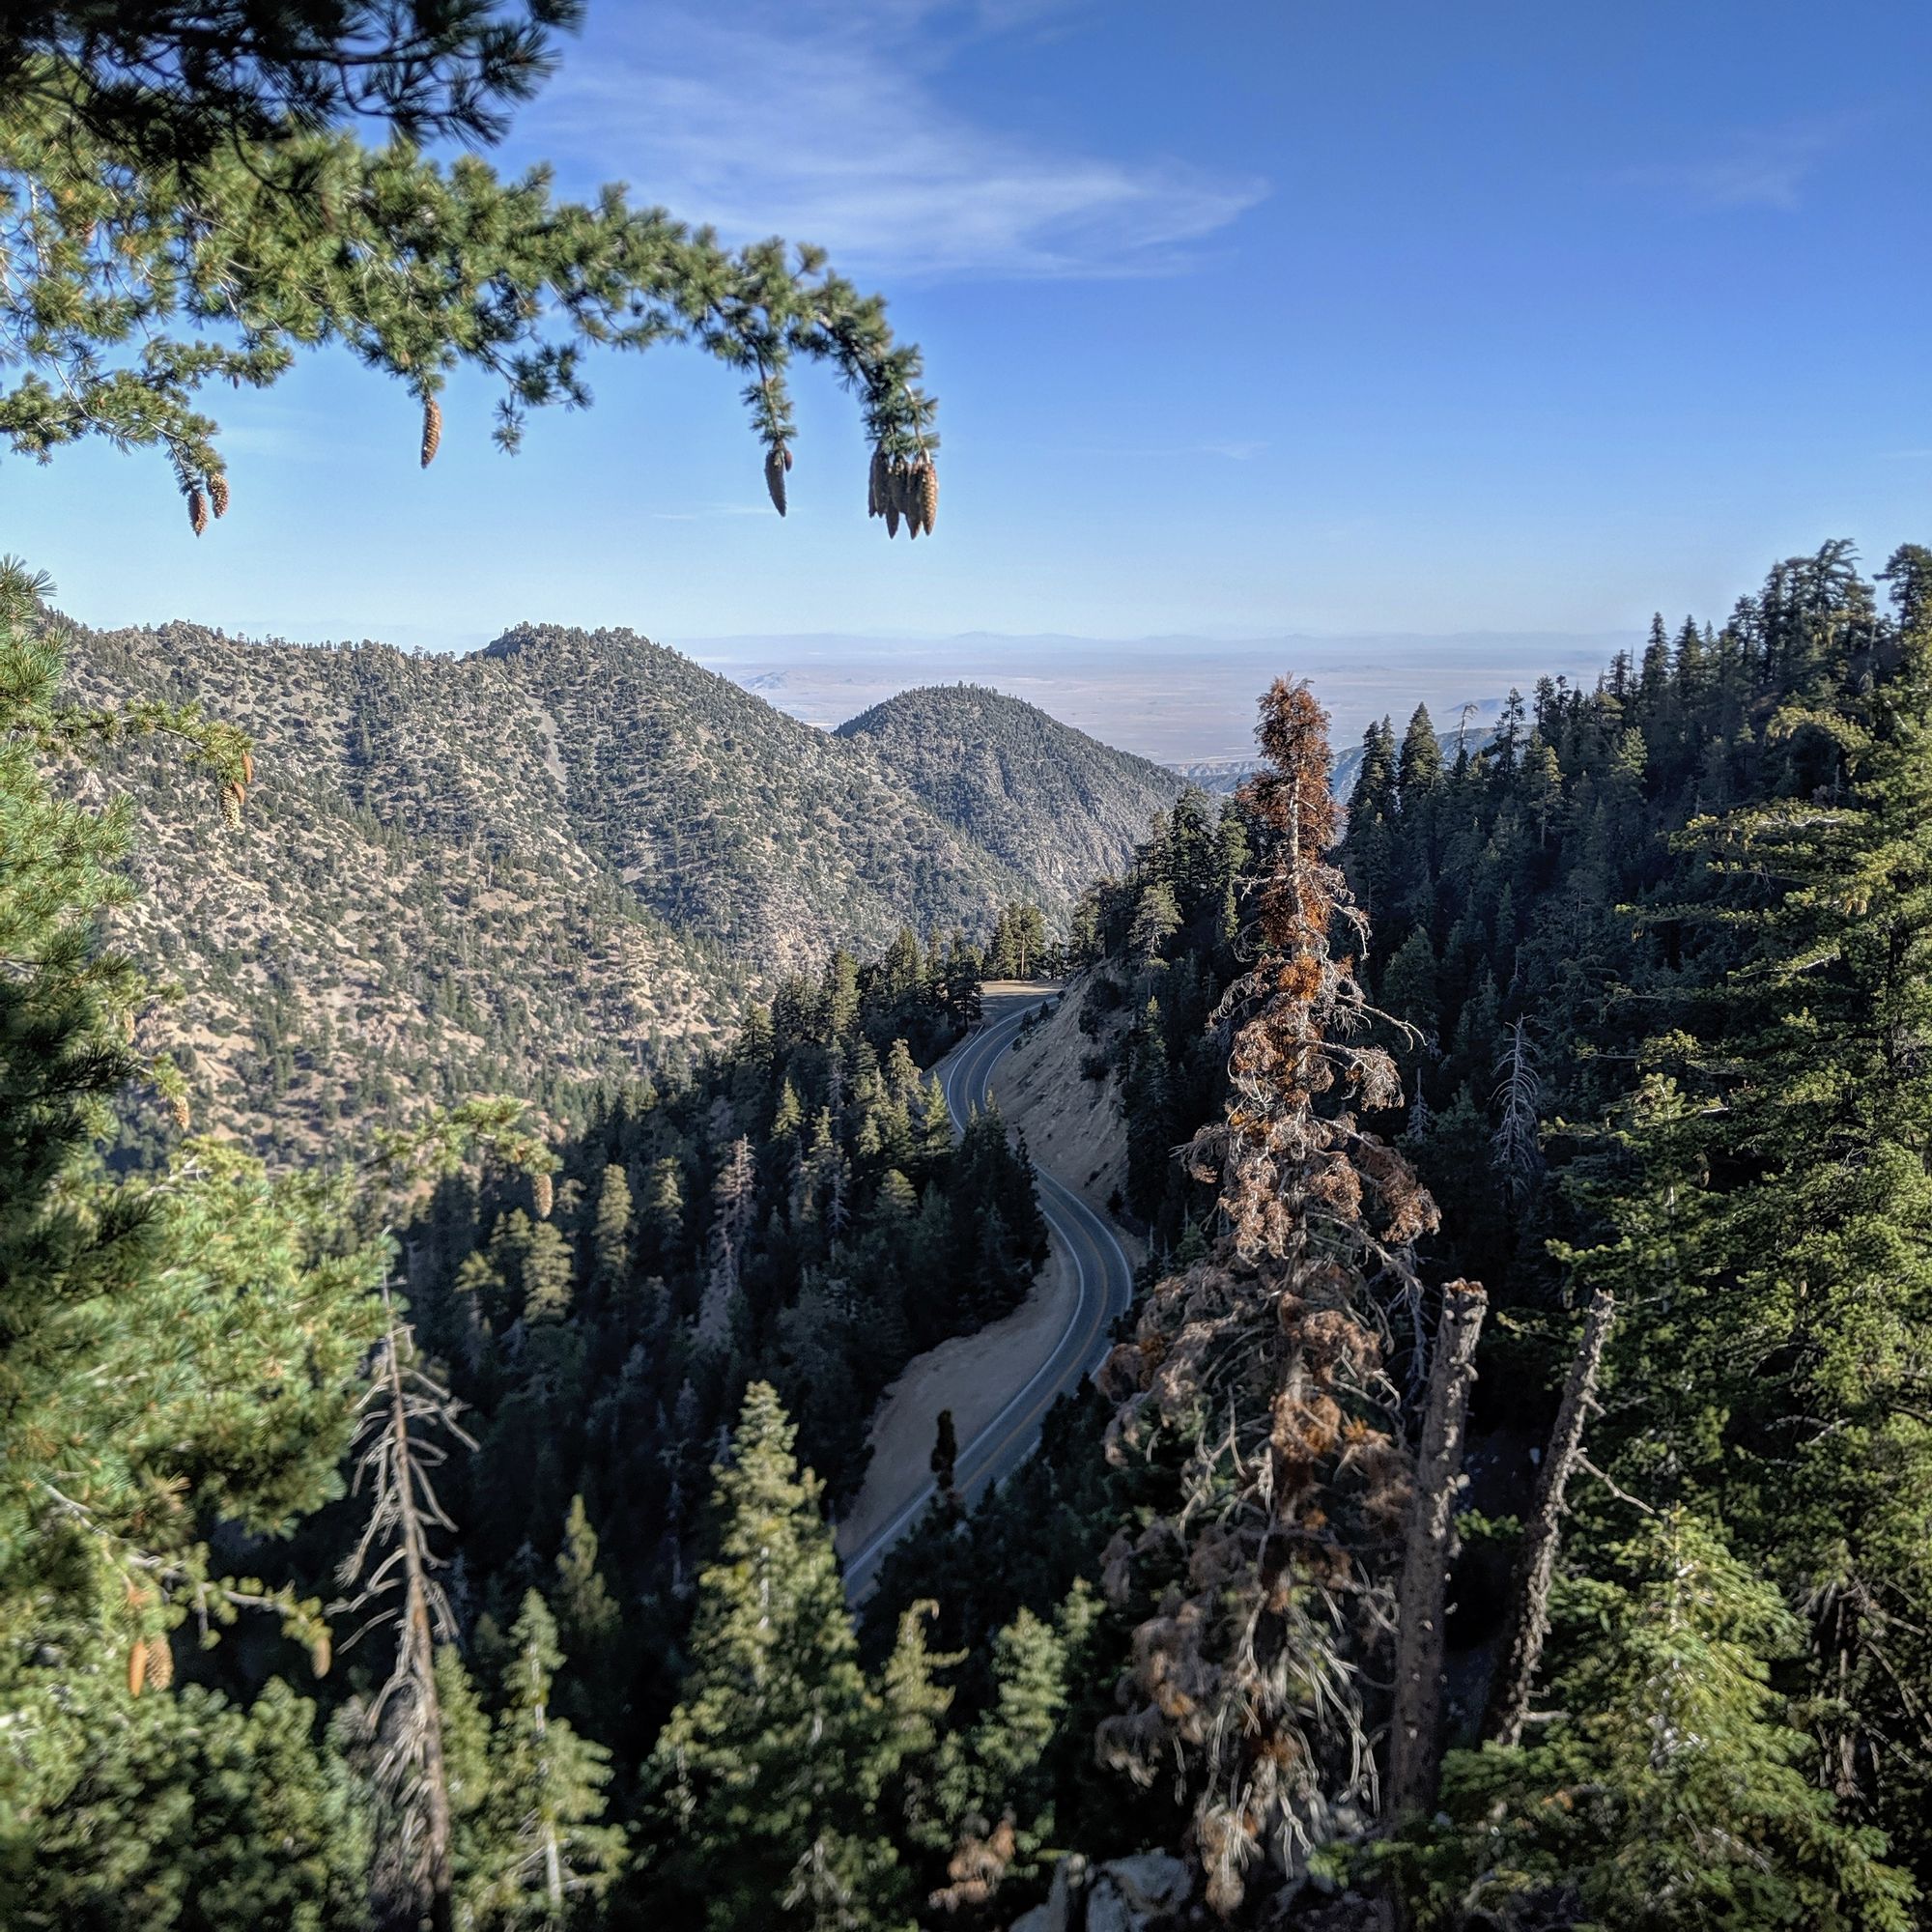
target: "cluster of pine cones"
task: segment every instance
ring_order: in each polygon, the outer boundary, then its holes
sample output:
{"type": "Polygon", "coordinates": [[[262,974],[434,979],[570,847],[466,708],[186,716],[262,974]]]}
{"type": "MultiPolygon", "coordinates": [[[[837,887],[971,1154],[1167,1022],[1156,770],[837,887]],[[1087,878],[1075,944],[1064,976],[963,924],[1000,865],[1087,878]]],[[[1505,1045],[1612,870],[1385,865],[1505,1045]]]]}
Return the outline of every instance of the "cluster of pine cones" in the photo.
{"type": "Polygon", "coordinates": [[[867,516],[885,518],[890,538],[896,535],[902,520],[914,540],[923,530],[930,534],[935,525],[939,491],[936,469],[929,457],[889,459],[882,450],[874,449],[868,481],[867,516]]]}
{"type": "Polygon", "coordinates": [[[203,534],[209,524],[211,505],[215,519],[225,516],[230,502],[230,484],[224,472],[213,471],[205,478],[205,487],[197,485],[188,491],[187,509],[191,527],[195,536],[203,534]]]}
{"type": "Polygon", "coordinates": [[[242,778],[224,781],[220,795],[221,815],[225,824],[232,830],[240,827],[248,787],[252,784],[254,777],[254,763],[251,753],[244,751],[242,758],[242,778]]]}

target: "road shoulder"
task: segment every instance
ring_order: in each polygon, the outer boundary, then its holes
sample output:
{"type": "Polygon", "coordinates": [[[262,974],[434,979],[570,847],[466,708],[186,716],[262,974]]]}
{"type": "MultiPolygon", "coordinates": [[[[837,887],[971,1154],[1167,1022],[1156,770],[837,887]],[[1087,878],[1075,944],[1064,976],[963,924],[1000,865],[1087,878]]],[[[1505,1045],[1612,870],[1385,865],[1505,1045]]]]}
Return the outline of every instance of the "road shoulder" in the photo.
{"type": "Polygon", "coordinates": [[[927,1480],[939,1410],[951,1407],[959,1442],[969,1444],[1053,1353],[1079,1301],[1076,1271],[1065,1249],[1056,1241],[1019,1309],[971,1335],[953,1337],[914,1359],[879,1401],[869,1434],[871,1454],[860,1493],[837,1528],[836,1545],[842,1559],[861,1549],[927,1480]]]}
{"type": "MultiPolygon", "coordinates": [[[[871,1451],[860,1492],[836,1528],[836,1547],[843,1560],[863,1549],[927,1482],[939,1410],[952,1408],[958,1441],[967,1446],[1051,1357],[1080,1305],[1078,1264],[1057,1238],[1019,1309],[971,1335],[952,1338],[910,1362],[877,1405],[867,1435],[871,1451]]],[[[1145,1247],[1107,1214],[1113,1164],[1124,1171],[1124,1150],[1109,1150],[1095,1176],[1093,1156],[1109,1132],[1119,1139],[1119,1118],[1111,1085],[1081,1081],[1077,1044],[1085,1042],[1064,1003],[1058,1014],[1031,1032],[1019,1050],[1002,1053],[991,1076],[994,1094],[1009,1123],[1024,1130],[1036,1164],[1081,1197],[1117,1236],[1131,1266],[1138,1266],[1145,1247]],[[1048,1097],[1054,1082],[1079,1085],[1080,1132],[1066,1131],[1072,1111],[1055,1112],[1048,1097]]],[[[991,981],[982,990],[986,1021],[994,1024],[1054,989],[991,981]]]]}

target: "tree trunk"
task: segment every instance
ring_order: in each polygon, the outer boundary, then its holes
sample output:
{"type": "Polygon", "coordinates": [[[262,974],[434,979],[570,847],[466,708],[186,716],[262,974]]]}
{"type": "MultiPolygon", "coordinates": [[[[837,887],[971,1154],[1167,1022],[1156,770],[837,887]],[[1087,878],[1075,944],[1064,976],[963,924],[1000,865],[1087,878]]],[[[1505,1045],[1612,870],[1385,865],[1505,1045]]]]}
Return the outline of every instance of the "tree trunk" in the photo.
{"type": "Polygon", "coordinates": [[[1454,1537],[1454,1508],[1462,1463],[1466,1405],[1475,1375],[1473,1358],[1488,1301],[1480,1285],[1458,1281],[1445,1288],[1407,1520],[1398,1615],[1396,1676],[1387,1807],[1390,1817],[1433,1809],[1437,1796],[1441,1748],[1445,1592],[1454,1537]]]}
{"type": "Polygon", "coordinates": [[[1540,1475],[1536,1498],[1518,1557],[1512,1588],[1506,1644],[1491,1692],[1482,1731],[1485,1740],[1512,1747],[1520,1743],[1548,1626],[1548,1605],[1559,1543],[1566,1486],[1580,1457],[1584,1429],[1591,1412],[1604,1351],[1615,1316],[1614,1296],[1600,1287],[1589,1303],[1582,1337],[1568,1378],[1540,1475]]]}
{"type": "Polygon", "coordinates": [[[423,1792],[432,1932],[454,1932],[452,1834],[439,1700],[435,1677],[434,1640],[422,1523],[415,1507],[407,1407],[395,1329],[392,1325],[386,1350],[397,1468],[398,1528],[405,1567],[406,1590],[401,1641],[407,1648],[413,1695],[417,1701],[416,1720],[423,1726],[423,1792]]]}

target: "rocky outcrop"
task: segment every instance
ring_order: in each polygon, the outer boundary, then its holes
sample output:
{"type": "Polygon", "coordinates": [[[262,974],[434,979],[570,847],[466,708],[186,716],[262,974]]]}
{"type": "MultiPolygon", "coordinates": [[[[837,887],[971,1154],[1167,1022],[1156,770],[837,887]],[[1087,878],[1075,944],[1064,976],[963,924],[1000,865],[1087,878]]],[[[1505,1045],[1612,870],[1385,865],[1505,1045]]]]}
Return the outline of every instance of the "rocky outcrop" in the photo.
{"type": "Polygon", "coordinates": [[[1009,1932],[1162,1932],[1180,1923],[1194,1886],[1191,1868],[1179,1858],[1154,1850],[1091,1866],[1077,1853],[1057,1864],[1047,1901],[1014,1920],[1009,1932]]]}

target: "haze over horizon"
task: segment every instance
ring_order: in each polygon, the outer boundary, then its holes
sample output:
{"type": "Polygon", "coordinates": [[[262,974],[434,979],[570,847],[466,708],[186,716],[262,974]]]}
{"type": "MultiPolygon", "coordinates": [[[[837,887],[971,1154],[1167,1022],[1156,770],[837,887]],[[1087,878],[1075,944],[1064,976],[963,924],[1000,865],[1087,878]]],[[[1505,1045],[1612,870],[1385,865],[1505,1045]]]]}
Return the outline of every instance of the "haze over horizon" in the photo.
{"type": "Polygon", "coordinates": [[[1473,719],[1489,720],[1514,684],[1525,690],[1541,674],[1590,684],[1620,648],[1636,645],[1638,634],[1284,635],[1242,639],[1179,636],[1121,639],[979,634],[920,641],[919,675],[908,674],[908,641],[837,635],[668,639],[689,655],[807,723],[830,727],[914,685],[960,681],[990,686],[1118,748],[1175,766],[1245,759],[1252,753],[1257,700],[1277,676],[1305,677],[1328,712],[1336,750],[1345,751],[1377,717],[1400,709],[1400,724],[1417,702],[1427,703],[1439,729],[1453,729],[1465,706],[1473,719]]]}

